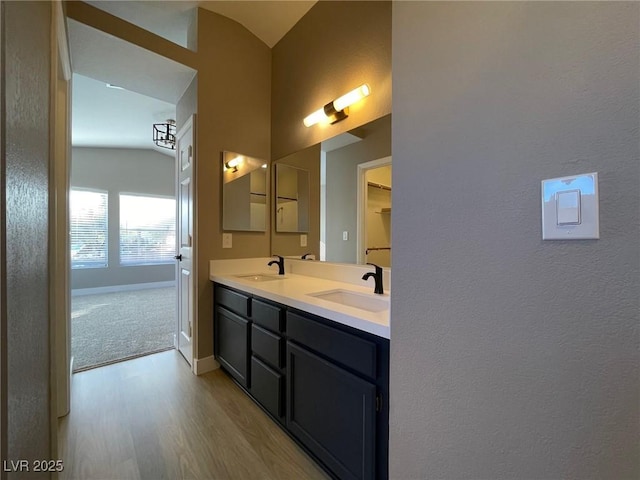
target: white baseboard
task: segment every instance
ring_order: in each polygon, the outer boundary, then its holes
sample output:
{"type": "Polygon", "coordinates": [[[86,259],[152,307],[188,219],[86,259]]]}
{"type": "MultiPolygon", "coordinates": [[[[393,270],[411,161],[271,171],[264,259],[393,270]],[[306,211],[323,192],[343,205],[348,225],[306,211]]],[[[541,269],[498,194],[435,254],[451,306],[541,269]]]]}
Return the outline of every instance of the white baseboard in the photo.
{"type": "Polygon", "coordinates": [[[193,361],[193,369],[195,374],[200,375],[220,368],[220,364],[216,361],[213,355],[212,356],[206,357],[202,359],[198,359],[194,358],[193,361]]]}
{"type": "Polygon", "coordinates": [[[177,286],[175,281],[164,281],[162,282],[140,283],[136,284],[118,285],[100,287],[90,288],[74,289],[70,292],[72,296],[77,296],[98,294],[107,293],[148,289],[171,287],[177,286]]]}

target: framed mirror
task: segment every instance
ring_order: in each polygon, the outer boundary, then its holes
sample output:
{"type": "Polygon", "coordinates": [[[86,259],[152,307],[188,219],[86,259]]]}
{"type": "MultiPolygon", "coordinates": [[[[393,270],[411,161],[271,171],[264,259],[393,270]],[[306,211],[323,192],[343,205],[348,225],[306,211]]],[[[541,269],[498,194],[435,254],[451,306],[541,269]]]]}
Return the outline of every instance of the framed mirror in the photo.
{"type": "Polygon", "coordinates": [[[276,164],[276,209],[274,218],[275,228],[276,232],[309,232],[309,171],[304,169],[280,163],[276,164]]]}
{"type": "Polygon", "coordinates": [[[269,204],[268,191],[268,165],[266,161],[234,152],[226,151],[222,153],[222,165],[223,173],[222,178],[223,212],[222,218],[224,231],[266,231],[267,208],[269,204]]]}

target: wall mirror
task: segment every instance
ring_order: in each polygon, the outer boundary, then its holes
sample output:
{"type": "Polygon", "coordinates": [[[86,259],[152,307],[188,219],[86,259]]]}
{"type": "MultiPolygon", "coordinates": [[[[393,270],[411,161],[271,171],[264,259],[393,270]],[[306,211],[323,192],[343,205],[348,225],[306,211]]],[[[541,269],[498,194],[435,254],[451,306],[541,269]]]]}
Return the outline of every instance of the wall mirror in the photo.
{"type": "MultiPolygon", "coordinates": [[[[316,259],[342,263],[376,263],[383,266],[391,266],[391,115],[389,114],[352,130],[275,161],[276,170],[285,164],[309,171],[309,224],[305,234],[284,231],[277,227],[277,214],[271,233],[272,254],[297,257],[310,252],[316,259]]],[[[277,172],[273,181],[277,183],[277,172]]]]}
{"type": "Polygon", "coordinates": [[[308,232],[309,228],[309,171],[304,169],[281,163],[277,163],[275,168],[276,176],[276,209],[274,218],[275,230],[278,232],[308,232]]]}
{"type": "Polygon", "coordinates": [[[266,161],[234,152],[226,151],[222,153],[223,183],[222,187],[223,201],[223,230],[230,231],[266,231],[267,210],[269,203],[267,181],[268,165],[266,161]]]}

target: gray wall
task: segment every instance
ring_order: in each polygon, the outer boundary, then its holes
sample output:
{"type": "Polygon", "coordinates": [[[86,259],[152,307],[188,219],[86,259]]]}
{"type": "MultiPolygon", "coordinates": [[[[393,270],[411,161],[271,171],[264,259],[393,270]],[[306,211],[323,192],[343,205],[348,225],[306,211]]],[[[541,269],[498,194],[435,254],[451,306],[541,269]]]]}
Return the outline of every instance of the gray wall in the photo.
{"type": "MultiPolygon", "coordinates": [[[[0,389],[3,393],[2,412],[2,459],[30,460],[56,458],[56,447],[51,425],[53,407],[50,389],[50,339],[48,285],[48,247],[49,117],[51,6],[48,2],[3,2],[3,44],[5,60],[2,64],[4,121],[2,161],[3,201],[6,224],[0,257],[2,261],[2,343],[0,347],[2,372],[0,389]]],[[[23,475],[9,474],[9,478],[49,478],[48,474],[31,473],[23,475]]]]}
{"type": "Polygon", "coordinates": [[[390,477],[395,479],[638,478],[639,438],[638,341],[640,276],[639,50],[640,3],[570,2],[461,3],[396,2],[393,11],[393,191],[394,273],[392,281],[390,477]],[[600,180],[600,240],[587,241],[541,241],[540,180],[597,170],[600,180]]]}
{"type": "Polygon", "coordinates": [[[166,196],[175,196],[175,158],[152,150],[93,148],[72,148],[71,186],[104,190],[109,192],[108,209],[109,264],[107,268],[72,269],[71,289],[90,288],[118,285],[170,281],[175,280],[175,265],[119,266],[119,193],[133,193],[166,196]]]}
{"type": "Polygon", "coordinates": [[[357,165],[363,163],[386,157],[391,155],[391,116],[387,115],[356,130],[362,135],[363,140],[327,153],[326,158],[326,260],[336,262],[357,263],[357,165]],[[348,240],[344,242],[342,235],[343,230],[349,232],[348,240]]]}

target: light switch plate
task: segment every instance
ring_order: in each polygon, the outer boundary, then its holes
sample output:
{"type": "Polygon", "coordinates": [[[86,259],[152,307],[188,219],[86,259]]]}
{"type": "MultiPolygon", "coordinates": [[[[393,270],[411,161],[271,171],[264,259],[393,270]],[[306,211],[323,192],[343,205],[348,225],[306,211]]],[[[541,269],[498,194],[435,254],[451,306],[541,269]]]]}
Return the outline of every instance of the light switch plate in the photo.
{"type": "Polygon", "coordinates": [[[305,234],[301,234],[300,237],[300,246],[302,247],[306,247],[307,245],[307,235],[305,234]]]}
{"type": "Polygon", "coordinates": [[[542,208],[542,240],[562,240],[599,239],[599,210],[598,179],[597,172],[572,176],[543,180],[541,186],[542,208]]]}
{"type": "Polygon", "coordinates": [[[349,236],[348,231],[343,231],[343,233],[342,237],[343,241],[348,241],[349,236]]]}
{"type": "Polygon", "coordinates": [[[232,234],[230,233],[223,233],[222,238],[222,248],[232,248],[232,234]]]}

